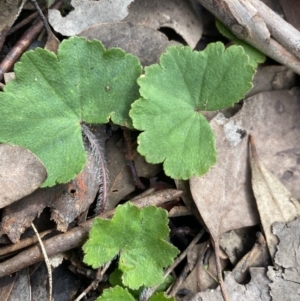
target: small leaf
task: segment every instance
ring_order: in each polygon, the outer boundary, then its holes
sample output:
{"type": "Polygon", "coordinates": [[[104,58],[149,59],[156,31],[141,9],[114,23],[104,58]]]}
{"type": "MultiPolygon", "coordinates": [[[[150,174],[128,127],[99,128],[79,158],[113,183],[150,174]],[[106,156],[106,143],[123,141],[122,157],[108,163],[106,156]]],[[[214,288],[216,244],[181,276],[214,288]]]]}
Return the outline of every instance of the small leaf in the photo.
{"type": "Polygon", "coordinates": [[[247,43],[242,40],[241,40],[234,35],[225,25],[218,20],[216,22],[216,26],[222,35],[233,41],[235,44],[241,46],[249,57],[250,63],[255,69],[259,63],[264,63],[266,59],[266,56],[261,52],[247,43]]]}
{"type": "Polygon", "coordinates": [[[134,297],[129,293],[127,289],[118,286],[104,290],[103,294],[98,298],[97,297],[96,301],[135,301],[134,297]]]}
{"type": "MultiPolygon", "coordinates": [[[[270,281],[266,275],[266,272],[264,268],[254,267],[250,269],[251,281],[244,285],[239,284],[234,278],[231,272],[226,273],[226,277],[224,283],[227,292],[228,298],[226,299],[233,301],[268,301],[272,300],[269,293],[270,289],[269,287],[270,281]]],[[[221,291],[220,286],[216,289],[208,289],[204,291],[198,293],[193,296],[189,301],[224,301],[221,291]]]]}
{"type": "Polygon", "coordinates": [[[278,239],[272,232],[272,224],[276,222],[289,222],[300,216],[300,205],[297,199],[294,198],[288,190],[259,160],[253,137],[250,137],[250,162],[252,174],[252,187],[260,217],[261,223],[263,228],[270,254],[273,260],[277,249],[278,239]]]}
{"type": "MultiPolygon", "coordinates": [[[[123,273],[118,269],[116,269],[110,274],[109,279],[109,283],[113,286],[117,286],[124,287],[122,280],[122,277],[123,273]]],[[[174,282],[174,278],[170,275],[168,275],[165,279],[164,277],[164,282],[159,285],[156,290],[156,292],[163,292],[167,290],[170,285],[174,282]]],[[[132,290],[130,289],[128,290],[131,294],[133,296],[137,298],[138,298],[143,291],[145,287],[141,287],[137,290],[132,290]]]]}
{"type": "Polygon", "coordinates": [[[131,104],[139,95],[136,80],[141,72],[141,66],[137,58],[116,48],[105,50],[104,46],[97,40],[89,41],[83,38],[73,37],[62,42],[58,50],[58,55],[40,48],[25,53],[15,67],[16,79],[5,86],[4,93],[0,93],[0,142],[19,145],[29,149],[40,158],[45,165],[49,175],[43,186],[52,186],[57,183],[64,183],[70,180],[83,169],[86,159],[82,138],[81,127],[82,122],[94,124],[108,122],[109,118],[115,123],[125,126],[132,126],[128,113],[131,104]]]}
{"type": "Polygon", "coordinates": [[[114,216],[111,220],[96,219],[90,232],[89,240],[84,244],[83,249],[85,253],[84,262],[96,268],[111,260],[119,253],[119,268],[123,273],[122,279],[124,284],[130,288],[136,289],[143,285],[150,287],[163,282],[163,268],[169,265],[173,262],[173,258],[178,254],[178,250],[166,241],[169,232],[167,214],[165,210],[152,206],[140,209],[128,202],[124,205],[118,206],[114,216]]]}
{"type": "Polygon", "coordinates": [[[107,24],[119,22],[125,18],[128,14],[128,10],[127,8],[133,0],[116,0],[112,1],[72,1],[72,9],[66,16],[62,16],[59,10],[55,9],[49,9],[49,21],[55,31],[60,33],[65,36],[71,36],[78,35],[82,31],[90,27],[103,23],[107,24]]]}
{"type": "Polygon", "coordinates": [[[32,153],[28,150],[23,148],[4,144],[0,144],[0,208],[6,207],[10,204],[30,194],[40,186],[47,177],[47,173],[45,168],[41,161],[32,153]]]}
{"type": "Polygon", "coordinates": [[[149,300],[150,301],[175,301],[175,299],[171,297],[172,298],[167,298],[163,292],[158,292],[160,293],[156,293],[152,296],[151,297],[149,300]]]}
{"type": "Polygon", "coordinates": [[[138,82],[142,98],[133,103],[130,113],[135,128],[144,131],[138,138],[139,145],[138,150],[151,163],[157,163],[164,162],[164,169],[167,175],[177,179],[187,179],[194,175],[204,175],[216,161],[215,139],[209,124],[200,112],[204,110],[217,110],[232,106],[235,102],[239,101],[252,86],[251,81],[255,71],[248,63],[248,58],[241,47],[233,46],[226,49],[222,43],[215,43],[209,45],[203,52],[192,51],[190,47],[177,46],[168,48],[167,52],[161,56],[160,65],[156,64],[145,68],[145,76],[139,77],[138,82]]]}

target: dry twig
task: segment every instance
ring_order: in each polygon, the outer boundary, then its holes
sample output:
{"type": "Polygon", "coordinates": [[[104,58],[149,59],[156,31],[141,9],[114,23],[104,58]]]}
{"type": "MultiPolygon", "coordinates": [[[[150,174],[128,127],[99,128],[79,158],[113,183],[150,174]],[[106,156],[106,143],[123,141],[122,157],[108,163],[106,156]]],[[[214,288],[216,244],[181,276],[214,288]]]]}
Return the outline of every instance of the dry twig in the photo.
{"type": "MultiPolygon", "coordinates": [[[[23,53],[29,46],[34,39],[36,38],[43,27],[43,23],[40,19],[39,21],[27,30],[20,39],[10,51],[0,64],[0,82],[3,78],[5,72],[8,72],[23,53]]],[[[55,9],[59,9],[62,5],[63,4],[63,0],[58,0],[58,1],[54,3],[51,7],[51,8],[55,9]]]]}
{"type": "Polygon", "coordinates": [[[46,267],[47,267],[49,282],[49,301],[52,301],[52,271],[49,259],[43,243],[41,238],[36,228],[32,222],[31,225],[31,226],[35,233],[39,242],[41,250],[43,254],[45,261],[46,267]]]}
{"type": "Polygon", "coordinates": [[[271,58],[288,67],[298,74],[300,74],[300,57],[299,53],[300,43],[300,32],[291,25],[281,18],[273,11],[262,2],[257,0],[195,0],[208,10],[223,23],[239,38],[245,41],[271,58]]]}
{"type": "MultiPolygon", "coordinates": [[[[43,242],[46,251],[49,257],[53,256],[55,255],[83,245],[83,243],[87,240],[89,231],[94,220],[95,219],[91,219],[79,226],[74,228],[67,232],[48,239],[43,242]]],[[[1,263],[0,264],[0,277],[11,274],[23,268],[43,260],[43,255],[40,248],[38,246],[34,246],[21,252],[15,256],[1,263]]],[[[133,202],[133,204],[140,208],[151,205],[158,206],[178,198],[182,195],[182,191],[171,189],[158,191],[146,197],[133,202]]],[[[112,216],[115,210],[113,209],[102,214],[100,217],[104,218],[108,218],[112,216]]]]}

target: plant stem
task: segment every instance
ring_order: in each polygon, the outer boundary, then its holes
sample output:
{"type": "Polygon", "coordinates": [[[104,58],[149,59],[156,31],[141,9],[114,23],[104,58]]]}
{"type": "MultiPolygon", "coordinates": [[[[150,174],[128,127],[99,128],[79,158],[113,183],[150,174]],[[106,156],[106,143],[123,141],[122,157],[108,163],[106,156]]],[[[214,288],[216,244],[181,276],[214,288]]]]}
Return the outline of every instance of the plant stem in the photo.
{"type": "Polygon", "coordinates": [[[108,171],[104,153],[104,149],[101,147],[100,143],[97,138],[92,132],[87,125],[83,124],[82,125],[82,131],[89,143],[92,150],[93,155],[95,156],[96,160],[99,165],[99,182],[100,186],[99,190],[99,194],[95,210],[97,214],[102,214],[105,209],[107,202],[108,197],[109,181],[108,171]]]}

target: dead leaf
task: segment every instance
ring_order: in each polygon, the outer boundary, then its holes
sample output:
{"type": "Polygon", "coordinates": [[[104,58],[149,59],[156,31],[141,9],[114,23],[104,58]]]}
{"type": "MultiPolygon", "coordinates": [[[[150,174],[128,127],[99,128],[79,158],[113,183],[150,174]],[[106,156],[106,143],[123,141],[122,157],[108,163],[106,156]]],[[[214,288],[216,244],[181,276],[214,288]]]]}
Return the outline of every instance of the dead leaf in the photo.
{"type": "MultiPolygon", "coordinates": [[[[216,252],[218,252],[220,235],[225,232],[234,229],[257,224],[259,221],[257,209],[255,204],[251,187],[250,170],[248,161],[247,134],[251,134],[257,137],[257,147],[268,159],[270,168],[275,168],[277,172],[283,173],[288,165],[292,165],[288,170],[299,170],[295,157],[300,134],[298,129],[299,113],[298,103],[299,91],[279,91],[260,93],[244,101],[243,108],[234,116],[227,120],[221,112],[209,122],[216,136],[216,146],[218,153],[218,162],[208,173],[201,177],[190,178],[190,185],[192,194],[199,211],[212,237],[216,252]],[[278,153],[284,152],[285,156],[278,157],[278,153]],[[276,125],[276,130],[269,131],[276,125]]],[[[295,184],[294,191],[298,191],[295,184]]],[[[294,176],[290,175],[289,180],[294,176]]]]}
{"type": "Polygon", "coordinates": [[[262,234],[258,232],[257,235],[257,240],[253,247],[237,264],[232,271],[232,274],[235,279],[238,283],[245,283],[248,277],[248,273],[251,267],[264,267],[266,268],[269,265],[270,261],[270,257],[265,239],[262,234]]]}
{"type": "Polygon", "coordinates": [[[246,228],[241,228],[237,230],[233,230],[222,234],[220,238],[220,246],[224,251],[227,255],[231,263],[231,264],[235,266],[238,262],[252,247],[255,242],[255,238],[254,240],[253,237],[248,234],[250,229],[246,228]]]}
{"type": "Polygon", "coordinates": [[[9,83],[11,81],[16,79],[15,73],[13,72],[7,72],[5,73],[4,74],[4,78],[5,84],[9,83]]]}
{"type": "Polygon", "coordinates": [[[187,208],[197,219],[200,223],[200,224],[204,225],[204,223],[201,217],[193,199],[191,193],[188,180],[177,180],[175,179],[176,188],[179,190],[183,191],[182,199],[187,208]]]}
{"type": "Polygon", "coordinates": [[[77,35],[85,37],[88,39],[97,39],[101,41],[107,49],[113,47],[119,47],[128,53],[135,55],[140,59],[142,65],[145,66],[157,63],[161,54],[165,51],[167,46],[171,44],[163,33],[148,27],[131,23],[121,22],[122,23],[110,24],[102,24],[93,26],[83,31],[77,35]]]}
{"type": "Polygon", "coordinates": [[[75,179],[64,185],[60,193],[49,206],[52,210],[51,219],[55,221],[57,225],[57,229],[64,232],[67,231],[69,224],[75,220],[81,213],[85,212],[94,201],[99,190],[100,183],[99,182],[99,169],[96,158],[95,158],[90,148],[87,153],[87,159],[88,159],[83,171],[77,175],[75,179]]]}
{"type": "Polygon", "coordinates": [[[30,278],[28,268],[24,268],[17,272],[16,275],[13,287],[10,295],[8,301],[17,301],[22,300],[27,301],[31,301],[31,293],[30,278]]]}
{"type": "Polygon", "coordinates": [[[267,169],[259,160],[255,146],[253,137],[251,135],[250,142],[250,159],[252,174],[252,186],[261,220],[271,257],[274,258],[278,241],[277,237],[271,233],[271,225],[276,222],[286,222],[294,220],[296,217],[300,216],[300,204],[291,194],[281,182],[271,173],[267,169]]]}
{"type": "Polygon", "coordinates": [[[248,92],[246,97],[249,97],[261,92],[268,91],[276,90],[289,89],[296,84],[296,79],[297,75],[290,69],[284,66],[278,65],[272,66],[259,66],[253,80],[253,88],[248,92]]]}
{"type": "Polygon", "coordinates": [[[46,170],[43,164],[35,155],[25,148],[4,144],[0,144],[0,209],[14,202],[31,193],[39,187],[45,180],[47,176],[46,170]]]}
{"type": "Polygon", "coordinates": [[[300,251],[299,247],[300,243],[299,235],[300,229],[300,219],[298,218],[288,223],[284,223],[280,222],[276,223],[272,226],[273,234],[277,236],[279,240],[275,257],[275,263],[282,268],[276,271],[273,267],[269,267],[267,275],[273,282],[268,285],[271,289],[270,293],[273,301],[294,301],[299,300],[300,296],[300,251]]]}
{"type": "Polygon", "coordinates": [[[299,14],[300,12],[300,4],[298,0],[292,0],[286,1],[282,0],[278,0],[280,8],[283,10],[283,13],[285,20],[295,27],[296,29],[300,30],[299,14]]]}
{"type": "Polygon", "coordinates": [[[39,263],[34,265],[31,267],[35,268],[30,278],[32,286],[32,300],[48,300],[49,298],[48,283],[48,274],[47,269],[45,263],[39,263]]]}
{"type": "MultiPolygon", "coordinates": [[[[76,247],[81,247],[83,243],[87,240],[89,231],[94,220],[93,217],[79,226],[71,229],[65,233],[59,234],[44,240],[44,246],[48,256],[53,256],[59,253],[65,252],[76,247]]],[[[44,260],[43,253],[38,245],[35,245],[22,251],[15,256],[8,259],[6,261],[0,262],[0,277],[14,273],[22,268],[44,260]]],[[[174,189],[166,189],[158,191],[131,202],[140,209],[147,206],[161,206],[166,203],[176,200],[181,197],[182,193],[181,191],[174,189]]],[[[115,210],[111,210],[101,214],[101,218],[108,218],[113,216],[115,210]]]]}
{"type": "Polygon", "coordinates": [[[0,0],[0,5],[1,9],[0,16],[0,37],[2,31],[7,30],[11,27],[18,16],[19,8],[19,3],[22,1],[14,1],[0,0]]]}
{"type": "Polygon", "coordinates": [[[190,185],[192,194],[199,211],[212,236],[216,238],[221,234],[230,230],[257,224],[259,220],[251,186],[250,170],[248,159],[247,134],[251,134],[255,137],[257,149],[263,162],[275,176],[282,180],[284,184],[296,198],[300,197],[298,186],[300,178],[300,151],[299,112],[298,98],[300,94],[298,90],[289,91],[285,90],[259,93],[245,100],[243,107],[233,118],[226,119],[221,113],[212,119],[210,123],[215,133],[218,156],[217,164],[206,174],[200,178],[195,177],[190,180],[190,185]]]}
{"type": "MultiPolygon", "coordinates": [[[[225,285],[229,296],[231,301],[271,301],[271,298],[269,294],[269,289],[268,285],[270,281],[266,276],[266,272],[265,268],[251,268],[250,271],[251,277],[251,281],[245,285],[241,285],[237,283],[230,272],[226,273],[225,280],[225,285]]],[[[216,290],[210,290],[196,294],[190,301],[200,301],[198,300],[207,301],[223,301],[223,300],[219,286],[216,290]]],[[[287,299],[281,299],[282,301],[287,299]]]]}
{"type": "Polygon", "coordinates": [[[9,297],[11,291],[14,284],[15,279],[16,275],[17,274],[15,274],[6,276],[0,278],[0,300],[7,301],[9,297]]]}
{"type": "MultiPolygon", "coordinates": [[[[108,201],[106,209],[108,210],[113,208],[126,196],[135,190],[135,185],[134,187],[132,176],[126,164],[125,156],[123,151],[124,149],[124,143],[122,137],[118,135],[115,135],[107,141],[105,150],[107,155],[106,156],[110,179],[110,185],[108,201]]],[[[146,162],[143,156],[141,156],[135,149],[133,156],[135,163],[136,170],[139,177],[150,178],[156,175],[161,169],[161,165],[155,164],[150,164],[146,162]]]]}
{"type": "Polygon", "coordinates": [[[111,23],[118,22],[125,18],[128,14],[127,7],[133,0],[116,0],[112,1],[108,0],[97,1],[79,0],[72,0],[71,5],[73,6],[74,10],[70,12],[66,17],[62,17],[61,13],[57,10],[49,9],[49,23],[51,24],[55,31],[60,33],[66,36],[72,36],[78,34],[84,30],[94,25],[106,23],[111,23]]]}
{"type": "Polygon", "coordinates": [[[168,217],[170,218],[183,216],[188,216],[192,215],[190,211],[185,206],[181,206],[179,205],[180,206],[175,206],[170,209],[168,213],[168,217]]]}
{"type": "MultiPolygon", "coordinates": [[[[52,276],[53,280],[53,300],[61,301],[68,300],[75,300],[75,296],[82,284],[76,275],[70,271],[66,265],[61,265],[53,270],[52,276]]],[[[39,263],[32,266],[35,267],[33,274],[31,274],[30,279],[31,285],[32,301],[43,301],[49,299],[49,290],[48,285],[49,279],[48,272],[44,263],[39,263]]]]}
{"type": "Polygon", "coordinates": [[[162,1],[158,0],[136,0],[129,6],[129,14],[123,21],[146,26],[155,29],[159,29],[163,27],[167,27],[173,29],[180,35],[181,35],[188,45],[194,48],[202,36],[202,30],[203,26],[201,21],[192,8],[188,0],[166,0],[162,1]]]}
{"type": "Polygon", "coordinates": [[[201,177],[192,177],[190,180],[190,186],[192,195],[197,206],[201,216],[214,239],[218,240],[221,234],[230,230],[254,225],[260,222],[259,221],[254,198],[252,194],[250,183],[250,169],[247,163],[247,137],[241,138],[241,134],[236,133],[237,129],[243,131],[243,129],[239,127],[234,128],[226,126],[231,122],[226,123],[226,119],[221,115],[217,115],[210,123],[216,138],[216,146],[218,153],[218,160],[216,165],[212,167],[208,173],[201,177]],[[225,133],[231,131],[238,136],[230,142],[225,133]]]}
{"type": "Polygon", "coordinates": [[[256,146],[261,161],[275,177],[281,181],[296,199],[300,199],[300,191],[298,188],[300,177],[300,142],[299,119],[300,116],[299,103],[300,90],[296,89],[290,91],[286,90],[261,93],[249,98],[241,112],[234,118],[233,122],[240,122],[248,133],[254,135],[256,146]]]}
{"type": "Polygon", "coordinates": [[[88,209],[91,203],[94,202],[96,195],[99,189],[99,183],[97,173],[98,171],[94,157],[89,149],[88,156],[88,161],[83,171],[74,179],[68,183],[54,186],[54,187],[39,189],[22,199],[4,208],[1,223],[1,234],[7,234],[12,242],[16,242],[20,239],[20,235],[28,228],[36,216],[39,216],[46,206],[52,209],[51,219],[56,221],[58,230],[62,231],[66,231],[70,223],[83,212],[88,209]]]}
{"type": "MultiPolygon", "coordinates": [[[[207,257],[206,253],[202,254],[203,250],[207,252],[206,247],[209,242],[205,242],[195,246],[188,254],[187,259],[191,267],[191,272],[180,286],[179,290],[189,291],[189,294],[184,297],[185,301],[188,296],[191,297],[200,291],[204,291],[207,289],[215,289],[218,285],[215,258],[214,252],[211,252],[211,248],[208,252],[210,252],[207,257]],[[205,262],[203,261],[205,257],[205,262]]],[[[223,270],[228,263],[228,260],[221,260],[221,266],[223,270]]]]}
{"type": "Polygon", "coordinates": [[[44,47],[44,49],[46,49],[53,52],[57,54],[58,49],[60,42],[53,33],[52,31],[48,31],[47,34],[48,34],[47,39],[47,41],[44,47]]]}

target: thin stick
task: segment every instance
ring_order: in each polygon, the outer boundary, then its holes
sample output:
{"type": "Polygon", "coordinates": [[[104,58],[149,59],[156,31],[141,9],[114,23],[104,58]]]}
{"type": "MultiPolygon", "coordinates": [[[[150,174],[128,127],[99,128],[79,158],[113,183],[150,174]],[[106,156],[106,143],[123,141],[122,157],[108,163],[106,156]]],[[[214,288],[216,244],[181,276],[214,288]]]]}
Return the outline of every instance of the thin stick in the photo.
{"type": "Polygon", "coordinates": [[[37,18],[38,14],[38,12],[35,12],[33,13],[26,18],[20,22],[18,23],[14,26],[8,31],[7,36],[11,35],[12,34],[24,26],[28,24],[33,20],[37,18]]]}
{"type": "Polygon", "coordinates": [[[38,14],[44,25],[44,26],[46,29],[48,35],[51,35],[52,33],[51,29],[48,22],[43,13],[36,0],[30,0],[34,6],[37,11],[38,14]]]}
{"type": "Polygon", "coordinates": [[[102,279],[106,271],[109,267],[111,263],[111,261],[107,263],[102,267],[97,270],[97,272],[95,280],[77,297],[74,301],[79,301],[87,295],[91,290],[95,290],[97,287],[100,281],[102,281],[102,279]]]}
{"type": "MultiPolygon", "coordinates": [[[[191,270],[198,265],[199,262],[202,262],[204,255],[206,251],[209,246],[209,244],[207,244],[203,250],[195,263],[193,267],[190,267],[190,263],[187,263],[180,275],[174,284],[168,289],[166,293],[168,297],[174,297],[176,294],[180,286],[186,278],[191,270]]],[[[197,280],[197,284],[198,286],[198,282],[197,280]]]]}
{"type": "Polygon", "coordinates": [[[36,0],[30,0],[35,7],[46,29],[48,37],[47,36],[47,41],[44,48],[57,54],[58,49],[60,42],[56,37],[52,31],[47,20],[44,15],[36,0]]]}
{"type": "Polygon", "coordinates": [[[230,301],[223,279],[222,270],[219,255],[220,250],[219,245],[219,243],[213,240],[215,239],[211,238],[211,240],[214,246],[215,253],[215,257],[217,273],[220,286],[222,294],[224,301],[230,301]]]}
{"type": "Polygon", "coordinates": [[[43,254],[45,261],[46,266],[48,271],[49,285],[49,301],[52,301],[52,271],[49,259],[43,243],[36,228],[33,223],[31,223],[31,227],[32,227],[37,237],[43,254]]]}
{"type": "Polygon", "coordinates": [[[184,268],[177,279],[175,283],[171,286],[170,286],[166,292],[166,295],[169,297],[174,297],[178,290],[178,289],[183,282],[186,278],[188,275],[190,271],[190,266],[187,262],[184,268]]]}
{"type": "Polygon", "coordinates": [[[291,69],[298,74],[300,74],[299,45],[299,41],[300,33],[283,19],[278,17],[274,12],[260,1],[254,0],[243,1],[239,0],[196,0],[200,4],[214,15],[223,23],[239,38],[245,41],[271,58],[291,69]],[[298,57],[293,54],[297,53],[298,57]],[[288,50],[294,50],[291,52],[288,50]]]}
{"type": "MultiPolygon", "coordinates": [[[[29,47],[30,43],[36,38],[43,27],[43,23],[40,19],[39,21],[26,31],[23,35],[2,61],[0,65],[0,81],[3,79],[4,73],[8,71],[12,68],[14,64],[28,47],[29,47]]],[[[51,7],[53,9],[59,9],[62,5],[64,0],[58,0],[58,1],[54,3],[51,7]]]]}
{"type": "Polygon", "coordinates": [[[0,36],[0,51],[1,51],[4,44],[7,36],[8,36],[8,29],[6,28],[2,30],[0,36]]]}
{"type": "MultiPolygon", "coordinates": [[[[18,251],[21,249],[25,248],[34,244],[38,241],[38,238],[35,236],[30,236],[32,237],[28,237],[16,243],[5,246],[0,248],[0,254],[1,258],[4,258],[1,256],[6,256],[10,255],[11,257],[11,253],[18,251]]],[[[47,230],[39,234],[40,238],[42,238],[46,235],[52,232],[54,230],[47,230]]]]}
{"type": "MultiPolygon", "coordinates": [[[[80,246],[87,240],[89,231],[94,219],[91,219],[81,225],[70,230],[65,233],[59,234],[44,241],[44,245],[47,252],[48,256],[52,256],[80,246]]],[[[23,268],[40,261],[43,260],[43,255],[40,248],[37,246],[33,246],[30,248],[22,251],[15,256],[5,261],[0,263],[0,277],[11,274],[23,268]]],[[[158,206],[175,199],[181,196],[183,192],[175,189],[164,189],[156,192],[152,195],[132,203],[139,208],[151,205],[158,206]]],[[[107,218],[113,215],[115,210],[111,210],[101,215],[102,218],[107,218]]]]}

